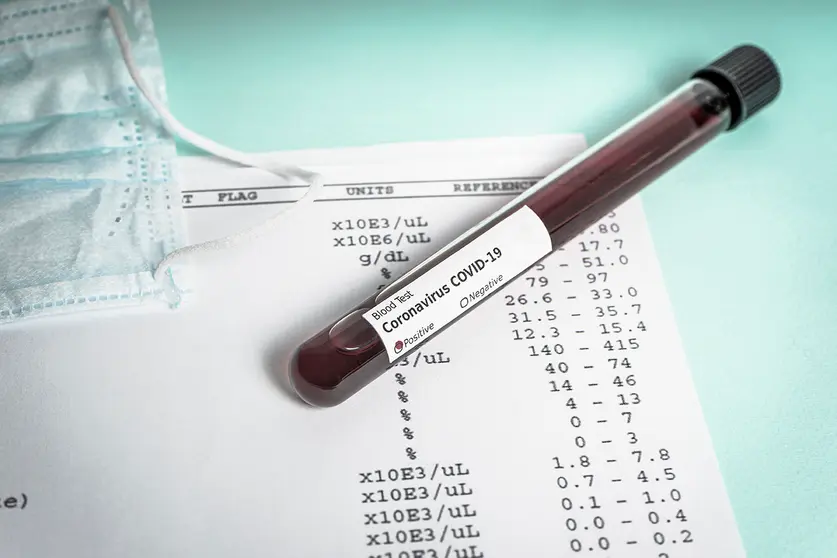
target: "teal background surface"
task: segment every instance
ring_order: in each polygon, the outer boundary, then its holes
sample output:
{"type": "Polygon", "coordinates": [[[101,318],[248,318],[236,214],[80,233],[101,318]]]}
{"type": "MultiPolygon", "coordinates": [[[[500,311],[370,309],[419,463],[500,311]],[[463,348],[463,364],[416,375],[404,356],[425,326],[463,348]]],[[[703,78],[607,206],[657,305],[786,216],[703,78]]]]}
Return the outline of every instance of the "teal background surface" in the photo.
{"type": "Polygon", "coordinates": [[[694,69],[736,44],[752,41],[770,51],[781,67],[785,86],[779,101],[738,131],[723,137],[642,193],[681,335],[749,557],[775,558],[837,556],[837,171],[837,2],[650,1],[540,1],[254,0],[153,0],[152,6],[164,60],[172,111],[183,123],[216,140],[243,150],[299,149],[486,136],[584,132],[591,144],[676,86],[694,69]]]}

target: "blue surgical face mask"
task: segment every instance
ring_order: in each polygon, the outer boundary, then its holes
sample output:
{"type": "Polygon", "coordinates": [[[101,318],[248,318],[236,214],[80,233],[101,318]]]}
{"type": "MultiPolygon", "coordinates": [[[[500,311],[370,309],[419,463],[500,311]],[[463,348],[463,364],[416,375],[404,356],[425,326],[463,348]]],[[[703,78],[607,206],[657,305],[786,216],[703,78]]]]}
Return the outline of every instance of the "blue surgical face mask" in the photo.
{"type": "MultiPolygon", "coordinates": [[[[85,307],[97,307],[158,297],[165,289],[151,276],[158,262],[184,244],[184,221],[176,179],[174,143],[144,101],[125,66],[106,14],[107,2],[93,0],[39,0],[0,4],[0,236],[0,321],[85,307]]],[[[140,38],[134,45],[137,62],[146,81],[160,98],[165,97],[162,68],[146,2],[132,2],[126,11],[140,38]]]]}
{"type": "Polygon", "coordinates": [[[123,0],[117,11],[104,0],[23,0],[0,5],[0,323],[29,317],[167,298],[176,302],[186,286],[175,260],[192,252],[231,245],[259,231],[251,231],[195,247],[186,246],[186,229],[177,179],[176,152],[172,134],[229,160],[283,174],[313,178],[306,201],[322,186],[315,175],[259,157],[230,150],[186,130],[166,110],[163,70],[147,0],[123,0]]]}

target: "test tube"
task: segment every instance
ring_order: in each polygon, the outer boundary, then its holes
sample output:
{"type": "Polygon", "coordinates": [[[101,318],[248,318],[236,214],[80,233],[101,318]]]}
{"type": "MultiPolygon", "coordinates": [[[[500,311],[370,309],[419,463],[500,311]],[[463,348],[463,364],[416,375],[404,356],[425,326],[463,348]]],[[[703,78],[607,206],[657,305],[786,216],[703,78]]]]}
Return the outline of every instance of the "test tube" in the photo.
{"type": "Polygon", "coordinates": [[[329,407],[340,404],[493,296],[519,276],[611,212],[635,194],[723,132],[733,130],[777,98],[782,84],[778,69],[769,55],[754,45],[739,45],[694,73],[676,90],[599,142],[534,185],[386,287],[372,295],[300,345],[290,358],[290,382],[301,399],[314,407],[329,407]]]}

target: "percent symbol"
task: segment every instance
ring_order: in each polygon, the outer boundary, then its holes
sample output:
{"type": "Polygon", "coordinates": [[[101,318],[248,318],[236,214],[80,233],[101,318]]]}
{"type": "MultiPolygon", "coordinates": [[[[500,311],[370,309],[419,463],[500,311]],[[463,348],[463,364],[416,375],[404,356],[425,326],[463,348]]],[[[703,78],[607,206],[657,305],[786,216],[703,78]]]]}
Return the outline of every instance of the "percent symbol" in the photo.
{"type": "Polygon", "coordinates": [[[398,372],[395,376],[396,381],[399,385],[403,385],[406,383],[406,379],[404,375],[398,372]]]}
{"type": "Polygon", "coordinates": [[[406,427],[404,427],[402,431],[406,439],[411,440],[414,438],[414,433],[410,428],[406,427]]]}
{"type": "Polygon", "coordinates": [[[406,454],[409,459],[414,460],[418,457],[417,456],[416,451],[412,448],[408,447],[406,450],[406,454]]]}
{"type": "Polygon", "coordinates": [[[392,275],[390,271],[386,268],[382,268],[380,271],[381,275],[386,279],[390,279],[392,275]]]}
{"type": "Polygon", "coordinates": [[[403,403],[407,403],[408,402],[408,398],[407,394],[403,391],[399,391],[397,395],[398,395],[399,400],[403,403]]]}
{"type": "Polygon", "coordinates": [[[405,421],[410,421],[411,419],[411,414],[405,409],[401,409],[400,414],[401,414],[401,418],[405,421]]]}

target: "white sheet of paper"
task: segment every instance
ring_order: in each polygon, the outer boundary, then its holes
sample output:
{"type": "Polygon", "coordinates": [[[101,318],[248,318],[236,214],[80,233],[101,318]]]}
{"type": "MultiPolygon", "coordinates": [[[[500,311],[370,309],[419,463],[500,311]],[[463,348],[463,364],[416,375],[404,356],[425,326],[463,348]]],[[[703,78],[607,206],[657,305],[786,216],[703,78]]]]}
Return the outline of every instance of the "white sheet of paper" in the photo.
{"type": "MultiPolygon", "coordinates": [[[[198,292],[177,312],[155,307],[22,322],[0,330],[0,554],[5,558],[76,556],[88,558],[195,556],[206,558],[330,557],[445,558],[581,556],[633,558],[740,557],[744,552],[682,351],[639,199],[635,198],[502,291],[343,405],[323,410],[303,406],[287,390],[282,367],[295,346],[486,215],[586,146],[579,135],[398,145],[281,154],[290,161],[322,171],[329,184],[323,200],[280,222],[272,234],[243,246],[194,261],[198,292]]],[[[303,192],[263,172],[200,158],[185,158],[180,169],[192,240],[196,242],[235,232],[271,216],[303,192]]]]}

